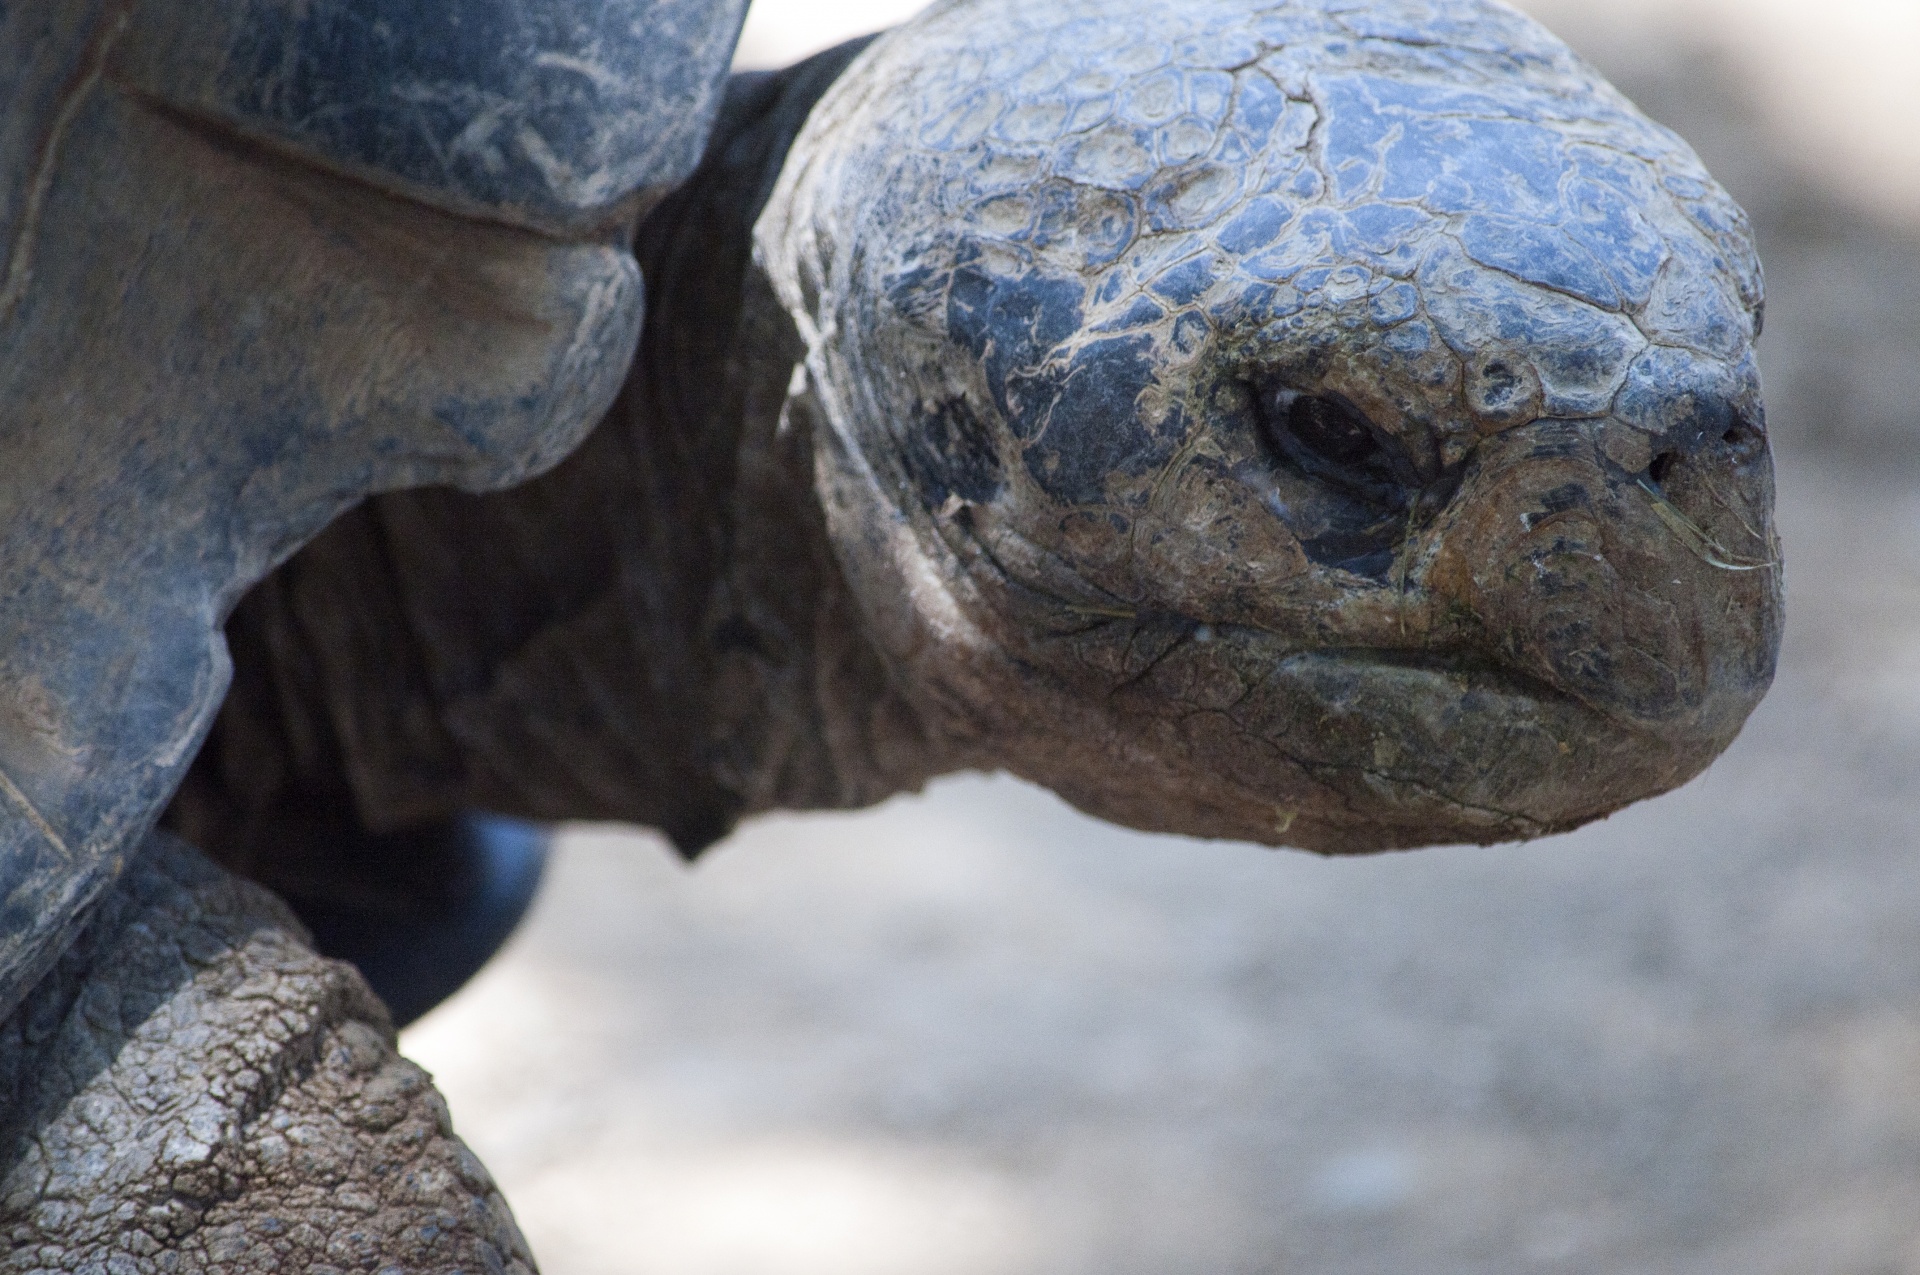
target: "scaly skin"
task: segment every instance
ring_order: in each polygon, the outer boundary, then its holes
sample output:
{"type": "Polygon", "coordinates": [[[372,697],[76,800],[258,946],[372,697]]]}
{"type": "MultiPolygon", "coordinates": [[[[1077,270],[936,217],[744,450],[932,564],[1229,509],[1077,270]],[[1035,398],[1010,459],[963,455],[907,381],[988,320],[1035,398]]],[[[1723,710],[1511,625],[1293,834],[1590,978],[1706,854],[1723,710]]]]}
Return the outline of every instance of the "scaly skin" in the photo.
{"type": "Polygon", "coordinates": [[[395,1055],[387,1013],[350,966],[315,956],[286,907],[264,891],[222,872],[176,839],[153,836],[55,968],[0,1030],[0,1272],[258,1272],[382,1270],[532,1273],[532,1259],[489,1175],[451,1132],[446,1106],[421,1070],[395,1055]]]}

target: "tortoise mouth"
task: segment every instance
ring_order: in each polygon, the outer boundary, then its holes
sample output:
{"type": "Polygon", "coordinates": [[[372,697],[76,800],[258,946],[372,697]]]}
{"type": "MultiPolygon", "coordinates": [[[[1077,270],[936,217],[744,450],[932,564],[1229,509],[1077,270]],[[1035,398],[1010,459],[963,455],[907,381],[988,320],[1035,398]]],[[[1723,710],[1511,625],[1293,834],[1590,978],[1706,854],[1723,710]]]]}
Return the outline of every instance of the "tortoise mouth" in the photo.
{"type": "Polygon", "coordinates": [[[1683,783],[1704,768],[1729,740],[1689,718],[1651,724],[1607,714],[1561,688],[1467,647],[1408,648],[1360,643],[1315,648],[1262,628],[1225,625],[1196,641],[1148,644],[1147,667],[1103,699],[1108,715],[1089,754],[1061,750],[1058,726],[1038,710],[1025,719],[1045,746],[1022,756],[1015,770],[1054,788],[1083,809],[1136,827],[1346,854],[1435,845],[1526,840],[1574,828],[1683,783]]]}
{"type": "Polygon", "coordinates": [[[1402,646],[1361,641],[1311,646],[1256,625],[1194,622],[1203,642],[1222,642],[1239,646],[1246,656],[1267,665],[1269,678],[1311,667],[1316,682],[1352,681],[1356,687],[1379,682],[1424,687],[1435,692],[1466,698],[1479,692],[1586,711],[1597,718],[1615,717],[1604,706],[1591,704],[1577,694],[1479,648],[1459,643],[1402,646]]]}
{"type": "Polygon", "coordinates": [[[1652,724],[1623,718],[1477,649],[1346,646],[1272,653],[1257,702],[1249,703],[1241,727],[1312,779],[1300,809],[1303,822],[1321,823],[1329,849],[1378,849],[1445,842],[1485,842],[1532,838],[1569,829],[1675,787],[1703,769],[1729,742],[1682,722],[1652,724]]]}
{"type": "Polygon", "coordinates": [[[1483,651],[1454,646],[1426,647],[1346,646],[1299,652],[1294,658],[1318,660],[1362,676],[1371,673],[1396,678],[1425,680],[1450,687],[1465,695],[1477,690],[1522,697],[1538,702],[1582,703],[1577,697],[1536,676],[1495,659],[1483,651]]]}

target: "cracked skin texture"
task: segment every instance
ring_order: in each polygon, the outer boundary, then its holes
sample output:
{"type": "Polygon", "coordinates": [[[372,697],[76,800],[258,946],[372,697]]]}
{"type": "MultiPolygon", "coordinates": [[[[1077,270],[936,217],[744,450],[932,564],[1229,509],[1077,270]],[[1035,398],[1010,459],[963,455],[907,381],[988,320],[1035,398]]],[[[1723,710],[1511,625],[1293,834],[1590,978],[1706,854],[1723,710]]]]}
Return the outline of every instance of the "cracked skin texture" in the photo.
{"type": "Polygon", "coordinates": [[[532,1275],[533,1262],[509,1212],[482,1165],[452,1133],[445,1105],[422,1070],[397,1056],[386,1012],[351,966],[314,955],[290,913],[268,893],[219,869],[178,840],[156,833],[101,905],[75,944],[0,1031],[0,1270],[10,1275],[44,1272],[461,1272],[532,1275]]]}
{"type": "Polygon", "coordinates": [[[1569,828],[1690,779],[1730,742],[1771,681],[1780,636],[1781,583],[1754,341],[1761,327],[1762,279],[1745,217],[1679,138],[1646,118],[1550,34],[1510,9],[1477,0],[1033,5],[987,0],[942,5],[871,47],[812,112],[757,229],[760,260],[802,336],[828,529],[878,649],[930,715],[962,718],[1002,765],[1105,817],[1144,828],[1348,852],[1454,841],[1507,841],[1569,828]]]}

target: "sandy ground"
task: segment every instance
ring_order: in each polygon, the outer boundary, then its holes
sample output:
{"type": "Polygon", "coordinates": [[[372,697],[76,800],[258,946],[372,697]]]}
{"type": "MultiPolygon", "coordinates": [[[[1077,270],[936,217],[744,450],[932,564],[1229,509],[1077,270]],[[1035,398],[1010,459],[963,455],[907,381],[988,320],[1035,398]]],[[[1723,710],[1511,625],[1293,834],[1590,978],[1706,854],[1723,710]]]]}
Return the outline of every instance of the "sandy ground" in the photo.
{"type": "MultiPolygon", "coordinates": [[[[1687,789],[1550,842],[1344,861],[1130,834],[1089,820],[1008,778],[960,777],[863,815],[764,819],[687,871],[652,837],[609,828],[569,832],[530,923],[474,984],[407,1034],[404,1047],[438,1075],[462,1132],[499,1177],[549,1275],[1341,1275],[1472,1272],[1920,1275],[1920,446],[1920,196],[1897,152],[1920,128],[1847,129],[1865,112],[1903,109],[1920,43],[1914,5],[1755,3],[1729,28],[1723,2],[1540,9],[1658,116],[1682,129],[1757,218],[1771,282],[1766,368],[1779,463],[1791,617],[1778,685],[1727,757],[1687,789]],[[1820,110],[1781,103],[1835,56],[1829,30],[1878,32],[1820,110]]],[[[742,56],[769,63],[893,17],[875,6],[756,12],[742,56]]]]}

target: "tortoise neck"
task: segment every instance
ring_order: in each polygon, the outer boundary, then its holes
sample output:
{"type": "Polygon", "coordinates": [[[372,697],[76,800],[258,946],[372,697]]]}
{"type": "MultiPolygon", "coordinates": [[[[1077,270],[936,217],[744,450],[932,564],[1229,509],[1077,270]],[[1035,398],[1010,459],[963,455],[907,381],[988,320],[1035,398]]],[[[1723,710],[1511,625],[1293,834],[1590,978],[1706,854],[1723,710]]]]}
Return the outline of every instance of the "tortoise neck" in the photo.
{"type": "Polygon", "coordinates": [[[722,835],[738,815],[775,809],[845,808],[871,804],[948,768],[941,750],[888,677],[838,565],[815,486],[813,422],[789,408],[789,387],[805,351],[794,326],[752,258],[753,228],[809,110],[869,40],[862,38],[779,72],[734,76],[702,169],[639,228],[634,247],[650,289],[652,308],[633,372],[603,431],[623,434],[639,493],[632,516],[648,546],[629,555],[647,592],[673,579],[686,603],[664,608],[666,627],[647,646],[677,652],[653,685],[697,690],[655,710],[651,720],[699,724],[684,739],[709,816],[654,818],[688,854],[722,835]]]}
{"type": "Polygon", "coordinates": [[[349,513],[248,596],[227,626],[236,668],[235,687],[171,821],[219,855],[290,820],[351,812],[376,832],[443,818],[470,807],[541,820],[611,819],[657,826],[691,855],[755,811],[868,805],[948,767],[871,647],[835,559],[813,483],[811,426],[784,413],[791,371],[803,352],[791,324],[752,262],[752,227],[808,110],[859,49],[841,47],[781,73],[735,76],[700,171],[648,217],[634,241],[649,293],[649,315],[633,369],[611,411],[581,448],[545,476],[508,491],[477,496],[438,488],[386,494],[349,513]]]}

